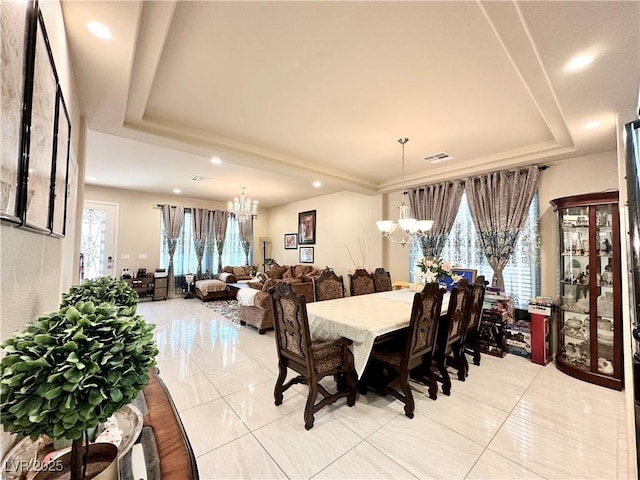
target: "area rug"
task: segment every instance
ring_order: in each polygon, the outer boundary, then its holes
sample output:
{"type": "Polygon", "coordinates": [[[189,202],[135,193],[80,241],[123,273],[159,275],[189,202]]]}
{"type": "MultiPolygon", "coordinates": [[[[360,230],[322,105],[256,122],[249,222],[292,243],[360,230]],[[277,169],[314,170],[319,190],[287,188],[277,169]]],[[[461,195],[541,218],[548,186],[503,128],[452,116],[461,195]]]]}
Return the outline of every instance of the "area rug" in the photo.
{"type": "Polygon", "coordinates": [[[239,323],[238,317],[239,307],[237,300],[220,300],[207,302],[206,301],[205,305],[220,315],[235,323],[239,323]]]}

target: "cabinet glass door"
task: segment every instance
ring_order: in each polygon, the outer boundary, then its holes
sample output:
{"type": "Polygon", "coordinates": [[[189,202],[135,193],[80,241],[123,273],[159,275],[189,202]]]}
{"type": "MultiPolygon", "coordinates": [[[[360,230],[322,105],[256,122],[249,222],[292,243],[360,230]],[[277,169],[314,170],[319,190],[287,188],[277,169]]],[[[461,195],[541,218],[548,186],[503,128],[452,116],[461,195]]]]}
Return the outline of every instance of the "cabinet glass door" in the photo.
{"type": "Polygon", "coordinates": [[[597,335],[597,368],[599,373],[607,375],[614,375],[613,361],[614,355],[614,259],[612,229],[612,210],[611,205],[600,205],[596,207],[595,219],[596,223],[595,233],[597,244],[597,251],[595,257],[597,265],[595,279],[597,295],[596,305],[597,335]]]}
{"type": "Polygon", "coordinates": [[[590,350],[590,325],[589,314],[590,310],[589,285],[590,274],[589,257],[589,212],[587,207],[567,208],[560,211],[561,232],[560,291],[560,319],[562,323],[560,345],[562,353],[570,364],[579,369],[589,370],[591,365],[590,350]]]}

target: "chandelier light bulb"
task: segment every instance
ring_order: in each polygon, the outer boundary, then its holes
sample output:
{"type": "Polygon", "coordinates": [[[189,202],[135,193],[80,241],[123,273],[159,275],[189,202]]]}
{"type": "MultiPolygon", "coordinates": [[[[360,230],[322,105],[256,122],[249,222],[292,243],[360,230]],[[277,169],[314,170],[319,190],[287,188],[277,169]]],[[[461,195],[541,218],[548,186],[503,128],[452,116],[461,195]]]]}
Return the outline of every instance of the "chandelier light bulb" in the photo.
{"type": "Polygon", "coordinates": [[[403,246],[411,240],[415,236],[424,236],[433,227],[433,220],[418,220],[411,216],[410,207],[405,201],[406,194],[404,184],[405,179],[404,168],[404,152],[405,144],[410,140],[407,138],[401,138],[397,140],[402,146],[401,180],[402,196],[402,202],[399,206],[399,217],[397,222],[390,220],[381,220],[376,222],[377,227],[383,236],[393,243],[398,243],[403,246]],[[393,238],[393,234],[399,229],[402,234],[401,238],[393,238]]]}
{"type": "Polygon", "coordinates": [[[228,213],[230,217],[235,217],[238,222],[245,222],[250,219],[255,219],[258,215],[258,201],[246,198],[244,191],[246,187],[241,187],[241,196],[234,198],[233,202],[229,201],[228,204],[228,213]]]}

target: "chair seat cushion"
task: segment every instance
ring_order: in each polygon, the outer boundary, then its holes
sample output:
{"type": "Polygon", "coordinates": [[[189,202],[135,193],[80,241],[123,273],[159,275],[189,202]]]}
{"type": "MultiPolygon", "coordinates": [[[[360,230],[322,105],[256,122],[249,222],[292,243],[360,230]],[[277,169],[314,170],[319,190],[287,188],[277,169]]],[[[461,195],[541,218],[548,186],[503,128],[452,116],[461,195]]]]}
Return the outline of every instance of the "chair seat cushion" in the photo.
{"type": "Polygon", "coordinates": [[[371,354],[371,357],[381,362],[391,365],[400,365],[402,361],[403,352],[394,349],[382,347],[375,347],[371,354]]]}
{"type": "MultiPolygon", "coordinates": [[[[343,342],[312,342],[311,349],[316,370],[319,373],[323,373],[340,367],[343,363],[342,354],[344,347],[345,349],[343,342]]],[[[350,356],[351,362],[353,362],[351,352],[347,350],[350,356]]]]}

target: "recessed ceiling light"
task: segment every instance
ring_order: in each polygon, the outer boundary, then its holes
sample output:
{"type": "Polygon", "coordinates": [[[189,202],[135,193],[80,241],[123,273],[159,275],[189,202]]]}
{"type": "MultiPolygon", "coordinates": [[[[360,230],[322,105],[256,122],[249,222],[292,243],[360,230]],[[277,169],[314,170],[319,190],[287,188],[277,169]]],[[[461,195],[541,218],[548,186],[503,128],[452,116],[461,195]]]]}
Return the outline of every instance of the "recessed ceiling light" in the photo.
{"type": "Polygon", "coordinates": [[[87,181],[94,182],[98,180],[98,178],[93,176],[87,176],[86,179],[87,181]]]}
{"type": "Polygon", "coordinates": [[[111,31],[103,24],[95,21],[87,22],[87,29],[95,36],[101,39],[106,40],[110,40],[113,36],[111,31]]]}
{"type": "Polygon", "coordinates": [[[174,190],[173,188],[173,193],[178,194],[179,194],[183,192],[179,189],[175,188],[174,190]]]}
{"type": "Polygon", "coordinates": [[[584,128],[589,129],[593,129],[598,127],[602,125],[602,122],[600,121],[590,121],[592,122],[588,122],[584,127],[584,128]]]}
{"type": "Polygon", "coordinates": [[[314,181],[312,185],[316,188],[320,188],[322,185],[323,184],[319,181],[314,181]]]}
{"type": "Polygon", "coordinates": [[[589,55],[580,55],[573,58],[566,64],[565,69],[569,71],[576,71],[586,67],[588,65],[593,62],[593,56],[589,55]]]}
{"type": "Polygon", "coordinates": [[[216,164],[214,165],[219,165],[223,163],[221,159],[218,157],[212,157],[211,159],[211,163],[216,164]]]}

